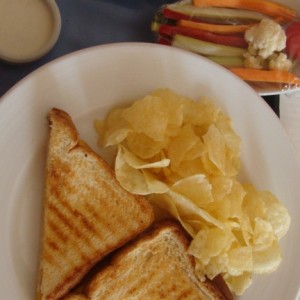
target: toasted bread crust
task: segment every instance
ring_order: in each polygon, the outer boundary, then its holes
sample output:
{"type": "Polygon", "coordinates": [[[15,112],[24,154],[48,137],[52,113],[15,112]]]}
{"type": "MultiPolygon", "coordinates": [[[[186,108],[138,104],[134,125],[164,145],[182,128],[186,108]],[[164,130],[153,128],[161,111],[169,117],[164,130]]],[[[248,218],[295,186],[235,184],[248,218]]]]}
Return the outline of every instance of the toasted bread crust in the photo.
{"type": "Polygon", "coordinates": [[[52,109],[48,116],[50,127],[50,135],[47,156],[43,232],[40,271],[40,279],[38,293],[40,299],[57,299],[63,296],[82,279],[87,272],[100,260],[106,255],[135,237],[149,226],[154,219],[152,207],[143,197],[130,194],[120,186],[110,166],[86,144],[80,141],[79,135],[71,118],[66,112],[58,109],[52,109]]]}

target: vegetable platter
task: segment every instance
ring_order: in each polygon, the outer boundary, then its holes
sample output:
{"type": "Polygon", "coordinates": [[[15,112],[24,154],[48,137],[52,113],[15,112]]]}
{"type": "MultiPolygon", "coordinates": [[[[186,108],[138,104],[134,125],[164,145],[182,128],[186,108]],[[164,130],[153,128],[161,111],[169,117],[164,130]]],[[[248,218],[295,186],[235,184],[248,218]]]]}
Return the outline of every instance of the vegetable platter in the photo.
{"type": "Polygon", "coordinates": [[[262,95],[278,94],[300,89],[300,24],[299,13],[296,8],[297,4],[290,0],[288,4],[267,0],[185,0],[164,5],[157,10],[151,25],[151,30],[156,33],[158,43],[184,49],[202,56],[223,66],[247,82],[262,95]]]}

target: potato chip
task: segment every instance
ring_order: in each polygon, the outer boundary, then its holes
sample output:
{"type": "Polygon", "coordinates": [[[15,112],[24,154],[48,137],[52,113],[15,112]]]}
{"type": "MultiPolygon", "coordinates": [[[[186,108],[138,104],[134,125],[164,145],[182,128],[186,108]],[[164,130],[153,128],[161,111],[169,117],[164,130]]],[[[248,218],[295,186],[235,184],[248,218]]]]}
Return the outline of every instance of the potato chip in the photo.
{"type": "Polygon", "coordinates": [[[273,194],[267,191],[263,191],[262,194],[266,207],[265,216],[265,220],[267,220],[271,225],[275,234],[276,235],[278,240],[282,238],[287,232],[289,228],[291,221],[290,217],[286,208],[273,194]]]}
{"type": "Polygon", "coordinates": [[[165,158],[159,161],[150,162],[140,159],[131,152],[127,150],[124,146],[120,145],[118,148],[118,157],[123,156],[124,162],[125,160],[127,164],[136,169],[143,169],[156,168],[160,168],[168,166],[170,164],[170,160],[165,158]]]}
{"type": "MultiPolygon", "coordinates": [[[[227,180],[227,191],[226,189],[227,194],[223,194],[225,197],[214,198],[214,202],[208,205],[206,208],[214,217],[225,222],[231,222],[231,224],[238,224],[235,222],[239,222],[243,217],[242,204],[245,193],[240,183],[235,180],[231,178],[230,182],[227,180]]],[[[219,182],[222,177],[216,177],[219,178],[219,182]]],[[[224,179],[223,182],[224,184],[224,179]]]]}
{"type": "Polygon", "coordinates": [[[151,192],[151,193],[158,194],[165,193],[170,190],[169,186],[160,180],[150,172],[146,170],[143,170],[143,174],[147,184],[148,188],[151,192]]]}
{"type": "Polygon", "coordinates": [[[230,249],[231,245],[235,239],[234,235],[228,229],[212,228],[207,228],[199,231],[192,241],[189,247],[188,252],[204,263],[205,265],[208,264],[211,258],[217,256],[222,253],[227,251],[230,249]]]}
{"type": "Polygon", "coordinates": [[[178,208],[172,199],[166,194],[150,194],[148,198],[151,203],[155,206],[159,207],[162,210],[167,212],[172,216],[178,220],[186,231],[193,237],[196,235],[197,231],[195,231],[192,225],[183,218],[178,208]]]}
{"type": "Polygon", "coordinates": [[[224,228],[224,224],[223,224],[214,218],[208,213],[193,203],[190,199],[183,196],[171,190],[168,190],[165,194],[160,196],[160,201],[163,201],[172,202],[176,207],[181,216],[184,217],[203,220],[207,223],[215,226],[222,229],[224,228]]]}
{"type": "Polygon", "coordinates": [[[119,151],[116,158],[115,166],[116,176],[117,179],[124,188],[129,191],[136,194],[145,195],[151,193],[151,192],[148,188],[148,186],[145,178],[143,174],[142,170],[139,170],[132,167],[128,164],[127,163],[122,155],[121,155],[119,151]]]}
{"type": "MultiPolygon", "coordinates": [[[[226,252],[224,250],[223,252],[216,256],[210,258],[209,263],[204,267],[205,273],[205,274],[209,279],[213,279],[220,274],[227,271],[228,261],[228,256],[226,252]]],[[[199,264],[199,259],[198,262],[199,264]]]]}
{"type": "Polygon", "coordinates": [[[95,124],[95,125],[100,137],[100,145],[105,146],[105,147],[118,144],[122,142],[126,138],[128,133],[131,131],[131,127],[129,125],[122,117],[122,109],[115,109],[108,114],[107,118],[103,121],[102,122],[98,120],[95,124]]]}
{"type": "Polygon", "coordinates": [[[145,162],[141,160],[136,157],[122,146],[119,146],[115,164],[115,170],[116,176],[121,185],[127,190],[133,193],[143,195],[147,195],[151,193],[161,193],[165,192],[169,189],[168,186],[159,180],[152,174],[144,170],[150,168],[159,167],[168,164],[168,160],[145,164],[145,162]]]}
{"type": "Polygon", "coordinates": [[[254,246],[256,250],[263,250],[271,246],[273,242],[276,238],[271,224],[268,222],[260,218],[256,218],[254,228],[252,240],[253,240],[253,248],[254,246]]]}
{"type": "Polygon", "coordinates": [[[195,203],[198,207],[202,207],[202,208],[208,203],[209,203],[213,201],[211,190],[211,185],[204,174],[197,174],[185,178],[180,180],[176,182],[172,185],[172,190],[188,198],[195,203]]]}
{"type": "Polygon", "coordinates": [[[167,141],[155,141],[143,133],[135,132],[130,131],[127,135],[126,144],[129,150],[142,159],[150,159],[156,155],[160,153],[160,151],[164,148],[167,141]]]}
{"type": "Polygon", "coordinates": [[[141,132],[156,141],[163,141],[168,122],[168,111],[164,109],[163,102],[160,98],[151,96],[149,95],[140,100],[133,103],[133,105],[123,110],[121,115],[130,125],[136,132],[141,133],[141,132]]]}
{"type": "Polygon", "coordinates": [[[234,219],[232,218],[236,218],[240,221],[243,216],[242,204],[243,204],[246,193],[244,190],[242,185],[235,179],[233,179],[232,182],[232,187],[230,193],[226,196],[230,201],[231,206],[230,210],[230,214],[229,218],[234,219]]]}
{"type": "Polygon", "coordinates": [[[184,114],[184,107],[187,102],[191,101],[187,99],[178,95],[169,89],[159,89],[151,93],[151,95],[160,98],[163,105],[163,109],[167,111],[167,116],[168,124],[178,126],[178,127],[182,126],[183,122],[184,114]]]}
{"type": "Polygon", "coordinates": [[[252,274],[273,272],[281,262],[281,252],[278,241],[285,235],[290,225],[290,217],[286,208],[271,192],[257,190],[253,185],[241,183],[237,177],[240,168],[241,140],[233,128],[231,120],[209,99],[203,96],[198,102],[182,96],[168,89],[159,89],[135,102],[129,107],[112,111],[105,120],[95,122],[95,127],[104,146],[118,145],[118,151],[115,163],[116,176],[122,186],[130,192],[147,196],[153,205],[178,220],[193,239],[188,250],[195,258],[197,275],[203,279],[207,277],[211,279],[220,274],[233,292],[239,295],[252,283],[252,274]]]}
{"type": "Polygon", "coordinates": [[[230,289],[236,293],[238,295],[242,295],[247,288],[251,285],[252,281],[252,273],[250,272],[244,272],[242,275],[238,276],[231,276],[226,274],[225,273],[224,278],[230,289]]]}
{"type": "Polygon", "coordinates": [[[170,124],[170,122],[167,126],[165,133],[165,141],[169,141],[168,137],[169,138],[176,137],[179,133],[181,129],[181,126],[179,126],[174,124],[170,124]]]}
{"type": "Polygon", "coordinates": [[[186,150],[185,154],[184,155],[182,160],[184,161],[188,161],[196,159],[200,157],[204,154],[206,150],[205,149],[203,142],[202,143],[201,139],[197,139],[193,145],[192,145],[190,149],[186,150]]]}
{"type": "Polygon", "coordinates": [[[233,129],[231,120],[226,116],[222,114],[219,114],[219,116],[218,120],[215,124],[215,125],[221,133],[224,138],[226,146],[228,149],[227,153],[229,161],[230,160],[234,158],[237,158],[237,163],[241,162],[240,161],[239,159],[241,152],[241,139],[236,133],[233,129]]]}
{"type": "Polygon", "coordinates": [[[192,217],[194,216],[188,217],[190,216],[186,216],[182,218],[183,222],[188,223],[193,228],[195,233],[199,232],[199,231],[207,226],[207,223],[204,221],[198,218],[199,219],[192,217]]]}
{"type": "Polygon", "coordinates": [[[243,214],[242,219],[241,217],[239,221],[240,227],[240,240],[242,245],[252,246],[253,244],[253,234],[254,230],[250,222],[250,221],[249,217],[245,214],[243,214]]]}
{"type": "Polygon", "coordinates": [[[252,185],[248,184],[245,187],[247,191],[247,195],[244,204],[244,209],[249,216],[252,220],[258,217],[262,218],[269,222],[272,226],[273,230],[276,235],[278,240],[282,238],[286,233],[290,225],[291,220],[287,210],[281,202],[271,193],[267,191],[256,191],[252,185]]]}
{"type": "Polygon", "coordinates": [[[213,123],[216,122],[220,112],[220,110],[213,102],[213,101],[205,97],[203,97],[198,101],[191,101],[187,103],[186,103],[184,111],[185,112],[184,117],[184,122],[192,124],[198,126],[208,125],[213,123]]]}
{"type": "Polygon", "coordinates": [[[277,269],[282,259],[282,255],[281,250],[277,241],[275,240],[270,247],[268,247],[262,250],[260,249],[253,248],[253,269],[252,271],[258,274],[269,273],[270,273],[277,269]]]}
{"type": "Polygon", "coordinates": [[[230,249],[227,253],[228,257],[227,271],[230,275],[234,276],[238,276],[242,275],[245,271],[250,273],[253,269],[253,260],[252,247],[244,246],[238,246],[240,247],[235,247],[230,249]]]}
{"type": "Polygon", "coordinates": [[[225,143],[224,138],[220,132],[214,125],[210,125],[210,126],[207,132],[203,137],[203,140],[208,152],[208,156],[210,160],[217,168],[220,171],[221,175],[225,175],[226,169],[226,147],[225,143]]]}
{"type": "MultiPolygon", "coordinates": [[[[190,124],[182,127],[176,137],[171,139],[169,145],[167,149],[167,155],[170,159],[175,168],[177,166],[184,160],[187,151],[191,150],[193,146],[197,143],[201,145],[202,144],[199,137],[195,134],[190,124]]],[[[198,150],[201,151],[201,149],[198,150]]]]}
{"type": "Polygon", "coordinates": [[[219,176],[211,176],[210,178],[210,182],[212,186],[212,194],[214,199],[217,200],[222,199],[227,195],[229,194],[232,188],[233,183],[233,179],[231,177],[219,176]]]}
{"type": "Polygon", "coordinates": [[[213,217],[207,212],[203,209],[194,204],[190,199],[179,194],[171,190],[170,189],[167,193],[168,195],[176,205],[181,215],[187,217],[191,217],[195,218],[196,217],[207,222],[209,224],[211,224],[217,227],[222,229],[224,228],[224,224],[223,224],[213,217]]]}
{"type": "Polygon", "coordinates": [[[223,176],[218,168],[211,160],[209,156],[208,150],[206,148],[206,151],[202,153],[200,157],[204,171],[204,173],[210,176],[223,176]]]}
{"type": "Polygon", "coordinates": [[[156,141],[161,141],[165,138],[166,131],[171,132],[168,126],[172,125],[181,126],[183,121],[183,107],[182,100],[171,91],[166,89],[162,89],[156,91],[140,100],[133,103],[133,105],[123,111],[122,116],[133,128],[136,131],[144,134],[156,141]]]}
{"type": "Polygon", "coordinates": [[[231,211],[231,203],[230,199],[226,198],[223,198],[223,199],[215,201],[211,203],[206,206],[206,210],[217,219],[222,221],[223,222],[227,221],[230,217],[231,211]]]}
{"type": "Polygon", "coordinates": [[[170,166],[171,170],[171,175],[170,173],[171,176],[173,171],[175,173],[178,175],[173,177],[178,178],[179,175],[179,179],[191,176],[200,173],[204,173],[205,175],[205,170],[203,166],[202,159],[200,158],[193,159],[195,160],[182,161],[180,165],[175,165],[177,166],[172,165],[170,166]]]}
{"type": "Polygon", "coordinates": [[[243,203],[243,209],[244,213],[248,216],[251,223],[252,223],[252,227],[254,224],[254,219],[258,217],[263,218],[265,214],[265,204],[259,196],[259,194],[257,190],[252,185],[248,184],[244,184],[243,186],[246,192],[246,194],[243,203]]]}

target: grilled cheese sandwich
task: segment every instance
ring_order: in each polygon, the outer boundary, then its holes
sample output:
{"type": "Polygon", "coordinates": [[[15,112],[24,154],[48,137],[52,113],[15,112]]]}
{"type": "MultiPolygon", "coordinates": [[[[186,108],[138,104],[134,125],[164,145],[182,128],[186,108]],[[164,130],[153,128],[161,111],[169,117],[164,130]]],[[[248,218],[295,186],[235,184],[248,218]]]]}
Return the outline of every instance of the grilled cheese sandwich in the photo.
{"type": "Polygon", "coordinates": [[[117,181],[113,171],[107,163],[86,144],[80,140],[79,134],[71,118],[66,112],[55,108],[50,111],[48,118],[50,125],[50,132],[46,165],[46,172],[42,244],[40,260],[38,290],[38,299],[47,300],[60,299],[70,291],[87,273],[94,265],[108,254],[123,245],[143,231],[152,223],[154,217],[151,205],[142,197],[130,194],[121,187],[117,181]]]}
{"type": "MultiPolygon", "coordinates": [[[[82,295],[82,299],[95,300],[116,300],[120,299],[125,300],[133,299],[137,300],[176,299],[215,300],[226,300],[230,299],[225,296],[218,287],[208,280],[204,282],[200,281],[195,274],[193,257],[186,252],[189,244],[189,240],[181,226],[174,222],[162,222],[149,232],[125,246],[114,254],[108,265],[101,269],[87,285],[82,295]]],[[[78,295],[70,295],[68,300],[77,299],[78,295]]]]}

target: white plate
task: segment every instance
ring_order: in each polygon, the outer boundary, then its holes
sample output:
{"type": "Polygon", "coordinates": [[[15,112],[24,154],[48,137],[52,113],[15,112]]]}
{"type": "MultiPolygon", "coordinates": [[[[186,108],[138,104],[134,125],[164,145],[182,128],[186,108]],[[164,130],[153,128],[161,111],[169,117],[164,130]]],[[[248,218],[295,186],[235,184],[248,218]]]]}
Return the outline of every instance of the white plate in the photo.
{"type": "MultiPolygon", "coordinates": [[[[92,124],[95,118],[103,117],[108,110],[129,100],[142,96],[158,87],[167,87],[187,96],[195,98],[205,95],[215,98],[224,111],[234,120],[234,126],[243,139],[242,171],[241,178],[252,182],[262,189],[269,189],[284,201],[290,212],[292,219],[292,225],[287,235],[282,241],[284,259],[278,271],[268,276],[259,276],[241,299],[295,299],[299,289],[300,262],[298,258],[300,247],[298,231],[300,227],[300,187],[299,183],[300,169],[295,153],[277,117],[265,102],[245,83],[221,67],[199,56],[174,48],[150,44],[126,43],[107,45],[84,50],[59,59],[37,70],[20,82],[1,99],[0,106],[0,170],[1,174],[0,225],[1,240],[0,261],[0,299],[33,299],[35,290],[35,278],[38,256],[41,206],[43,190],[43,171],[47,131],[46,113],[54,106],[65,110],[71,114],[83,138],[95,149],[97,137],[92,124]]],[[[106,159],[107,153],[101,152],[106,159]]]]}

